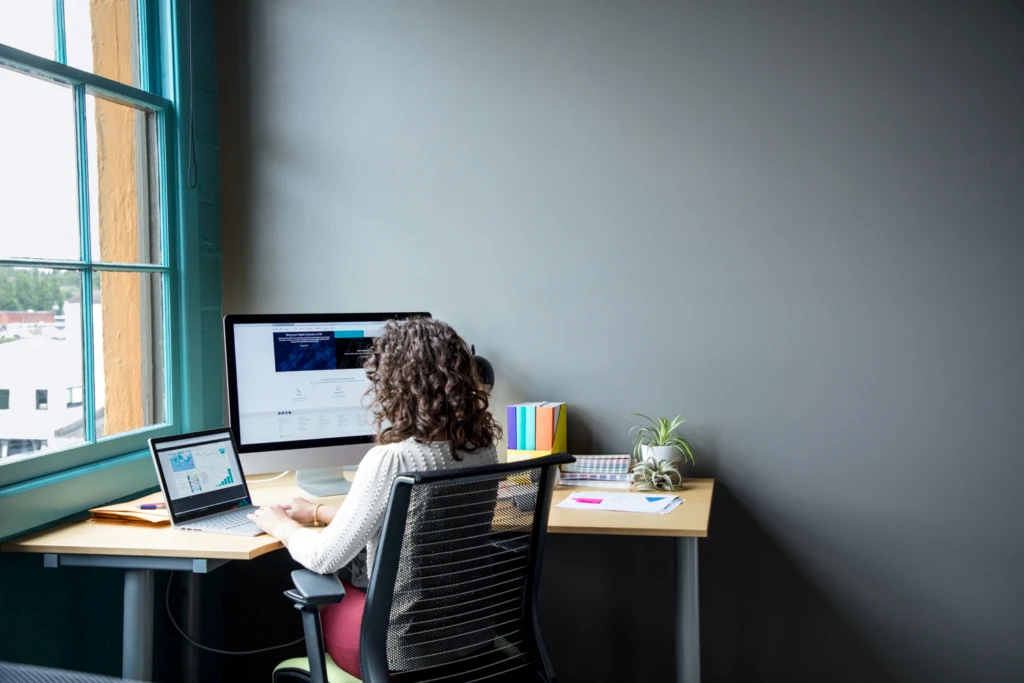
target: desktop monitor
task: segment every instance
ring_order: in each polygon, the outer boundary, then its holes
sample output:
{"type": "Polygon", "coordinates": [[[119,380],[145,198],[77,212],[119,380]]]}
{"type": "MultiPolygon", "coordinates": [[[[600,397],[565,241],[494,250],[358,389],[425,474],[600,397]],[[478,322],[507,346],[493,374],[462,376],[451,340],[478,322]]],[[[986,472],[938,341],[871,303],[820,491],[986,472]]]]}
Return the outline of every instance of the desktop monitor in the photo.
{"type": "Polygon", "coordinates": [[[373,444],[375,429],[367,417],[365,394],[370,385],[362,365],[375,336],[379,335],[387,321],[430,316],[426,313],[368,313],[356,314],[227,315],[224,320],[228,410],[245,471],[250,474],[296,470],[296,484],[312,496],[344,494],[349,487],[341,468],[356,465],[373,444]]]}

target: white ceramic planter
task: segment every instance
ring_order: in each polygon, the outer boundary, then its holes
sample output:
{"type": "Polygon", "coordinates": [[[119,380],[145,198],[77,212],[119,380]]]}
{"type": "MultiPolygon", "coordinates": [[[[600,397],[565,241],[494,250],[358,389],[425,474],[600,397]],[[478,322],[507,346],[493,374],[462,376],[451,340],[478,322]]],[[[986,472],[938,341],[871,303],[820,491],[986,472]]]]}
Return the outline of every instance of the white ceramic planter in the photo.
{"type": "Polygon", "coordinates": [[[644,461],[652,458],[657,462],[667,461],[670,462],[678,467],[681,459],[681,454],[678,449],[672,446],[652,446],[642,445],[641,452],[644,461]]]}

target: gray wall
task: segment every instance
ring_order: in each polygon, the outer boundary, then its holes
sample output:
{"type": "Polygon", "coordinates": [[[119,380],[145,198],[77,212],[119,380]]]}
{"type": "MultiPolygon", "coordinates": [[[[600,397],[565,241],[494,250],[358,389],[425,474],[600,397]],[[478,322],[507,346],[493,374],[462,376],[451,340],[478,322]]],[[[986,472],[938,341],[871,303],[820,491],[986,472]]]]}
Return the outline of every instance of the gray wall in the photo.
{"type": "MultiPolygon", "coordinates": [[[[223,166],[224,310],[230,312],[426,309],[454,324],[498,369],[498,404],[527,398],[569,401],[571,445],[578,452],[627,450],[628,412],[686,413],[703,472],[719,480],[712,535],[702,549],[704,670],[706,680],[1006,681],[1024,678],[1024,540],[1021,499],[1024,432],[1024,9],[1012,3],[846,3],[558,2],[234,2],[219,3],[218,32],[223,166]]],[[[545,620],[564,680],[667,680],[671,675],[670,546],[666,543],[559,538],[552,545],[545,620]]]]}

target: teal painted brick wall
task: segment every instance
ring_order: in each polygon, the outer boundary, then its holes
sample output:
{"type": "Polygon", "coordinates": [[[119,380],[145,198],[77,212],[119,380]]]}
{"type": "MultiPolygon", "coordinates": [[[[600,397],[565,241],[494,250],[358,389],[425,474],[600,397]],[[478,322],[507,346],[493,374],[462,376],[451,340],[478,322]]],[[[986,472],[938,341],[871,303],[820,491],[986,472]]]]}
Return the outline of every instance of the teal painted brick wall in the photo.
{"type": "Polygon", "coordinates": [[[224,374],[222,317],[220,187],[220,150],[218,128],[217,78],[214,13],[214,0],[199,0],[193,4],[193,49],[196,116],[196,162],[200,176],[197,188],[200,256],[201,316],[202,343],[204,428],[213,428],[224,424],[224,374]]]}
{"type": "MultiPolygon", "coordinates": [[[[117,570],[70,568],[43,570],[41,555],[0,555],[0,661],[15,661],[111,675],[120,674],[121,646],[122,573],[117,570]]],[[[205,427],[223,425],[224,383],[221,318],[220,156],[217,121],[217,81],[212,0],[193,0],[193,53],[196,114],[196,148],[199,182],[197,189],[200,256],[202,386],[205,427]]],[[[154,676],[157,681],[178,681],[178,638],[164,622],[161,592],[165,577],[158,578],[157,633],[154,676]]]]}

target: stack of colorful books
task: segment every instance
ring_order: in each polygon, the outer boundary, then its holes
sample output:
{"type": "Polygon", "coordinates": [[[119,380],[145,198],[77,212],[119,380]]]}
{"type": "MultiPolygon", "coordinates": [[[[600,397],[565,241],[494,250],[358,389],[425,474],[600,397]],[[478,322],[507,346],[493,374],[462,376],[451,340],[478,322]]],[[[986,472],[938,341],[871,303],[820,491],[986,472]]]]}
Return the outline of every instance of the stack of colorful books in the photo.
{"type": "Polygon", "coordinates": [[[567,425],[566,404],[561,402],[532,402],[507,407],[507,442],[508,460],[512,461],[564,452],[567,448],[567,425]]]}
{"type": "Polygon", "coordinates": [[[561,485],[619,489],[626,489],[630,488],[629,473],[631,458],[627,455],[593,455],[591,456],[576,456],[576,462],[561,466],[561,474],[560,481],[561,485]]]}

